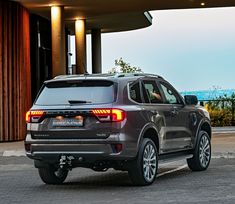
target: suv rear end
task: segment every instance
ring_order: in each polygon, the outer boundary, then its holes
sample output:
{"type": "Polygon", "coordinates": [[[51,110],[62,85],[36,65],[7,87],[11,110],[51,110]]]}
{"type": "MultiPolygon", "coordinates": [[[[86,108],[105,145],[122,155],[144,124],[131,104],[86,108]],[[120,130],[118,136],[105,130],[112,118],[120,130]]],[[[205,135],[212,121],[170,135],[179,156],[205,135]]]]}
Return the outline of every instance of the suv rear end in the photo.
{"type": "Polygon", "coordinates": [[[59,164],[62,156],[66,156],[64,160],[71,159],[71,168],[81,166],[92,168],[95,170],[103,170],[109,167],[121,166],[118,162],[135,156],[136,143],[133,139],[128,137],[128,132],[124,131],[126,124],[126,111],[119,104],[121,94],[118,94],[120,84],[113,78],[94,78],[81,77],[77,78],[61,78],[52,80],[45,82],[33,106],[26,116],[27,128],[27,135],[25,144],[27,156],[35,160],[35,166],[39,168],[48,164],[59,164]]]}

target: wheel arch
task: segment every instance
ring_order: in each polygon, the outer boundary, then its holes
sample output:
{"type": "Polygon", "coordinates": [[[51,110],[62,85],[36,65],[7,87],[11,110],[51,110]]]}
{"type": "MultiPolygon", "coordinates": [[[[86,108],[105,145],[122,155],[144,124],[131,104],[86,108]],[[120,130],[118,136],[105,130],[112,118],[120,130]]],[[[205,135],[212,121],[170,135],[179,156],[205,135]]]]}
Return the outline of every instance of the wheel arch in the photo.
{"type": "Polygon", "coordinates": [[[204,131],[207,132],[211,140],[212,136],[212,129],[210,123],[210,121],[206,120],[202,120],[199,125],[198,128],[194,143],[194,147],[195,147],[198,141],[198,139],[200,131],[204,131]]]}
{"type": "Polygon", "coordinates": [[[211,140],[212,135],[212,131],[211,126],[207,121],[204,121],[201,125],[200,130],[202,130],[208,133],[208,134],[211,140]]]}
{"type": "MultiPolygon", "coordinates": [[[[145,126],[141,132],[138,142],[137,149],[139,150],[140,145],[144,138],[148,138],[152,140],[155,144],[157,148],[157,149],[159,153],[160,144],[159,139],[159,134],[157,129],[153,124],[149,124],[145,126]]],[[[138,154],[138,151],[137,152],[138,154]]]]}

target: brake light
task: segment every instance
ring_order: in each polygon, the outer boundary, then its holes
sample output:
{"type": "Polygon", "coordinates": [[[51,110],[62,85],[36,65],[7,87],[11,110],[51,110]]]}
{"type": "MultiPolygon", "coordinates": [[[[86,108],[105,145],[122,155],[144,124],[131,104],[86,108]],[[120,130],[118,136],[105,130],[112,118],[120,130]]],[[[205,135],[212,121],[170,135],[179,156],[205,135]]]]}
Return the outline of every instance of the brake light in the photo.
{"type": "Polygon", "coordinates": [[[26,114],[26,118],[25,118],[27,123],[35,122],[35,123],[39,122],[40,118],[41,119],[45,112],[43,111],[37,110],[35,111],[28,111],[26,114]]]}
{"type": "Polygon", "coordinates": [[[105,121],[110,122],[120,122],[124,120],[125,118],[125,112],[123,110],[119,109],[93,109],[92,112],[100,121],[105,122],[105,121]]]}

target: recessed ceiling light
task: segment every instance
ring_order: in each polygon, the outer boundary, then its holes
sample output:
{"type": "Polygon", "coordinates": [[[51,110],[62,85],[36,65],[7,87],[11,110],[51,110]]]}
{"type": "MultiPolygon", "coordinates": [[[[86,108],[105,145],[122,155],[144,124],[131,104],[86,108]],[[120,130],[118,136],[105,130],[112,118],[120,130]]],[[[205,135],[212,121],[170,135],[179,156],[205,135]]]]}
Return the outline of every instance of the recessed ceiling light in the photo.
{"type": "Polygon", "coordinates": [[[203,2],[202,1],[201,6],[205,6],[205,3],[203,2]]]}

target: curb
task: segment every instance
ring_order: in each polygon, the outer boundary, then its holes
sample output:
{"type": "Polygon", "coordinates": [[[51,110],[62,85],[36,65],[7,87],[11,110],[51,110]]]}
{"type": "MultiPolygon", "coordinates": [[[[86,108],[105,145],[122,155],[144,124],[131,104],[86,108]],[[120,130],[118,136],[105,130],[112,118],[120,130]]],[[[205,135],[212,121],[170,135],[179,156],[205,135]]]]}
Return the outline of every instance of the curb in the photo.
{"type": "Polygon", "coordinates": [[[235,153],[233,152],[218,153],[215,152],[214,154],[213,152],[212,159],[218,159],[222,158],[227,159],[234,159],[235,157],[235,153]]]}
{"type": "Polygon", "coordinates": [[[235,134],[235,131],[216,131],[212,132],[213,135],[222,134],[235,134]]]}
{"type": "Polygon", "coordinates": [[[235,127],[231,126],[227,127],[212,127],[212,133],[215,134],[234,134],[235,132],[235,127]]]}

